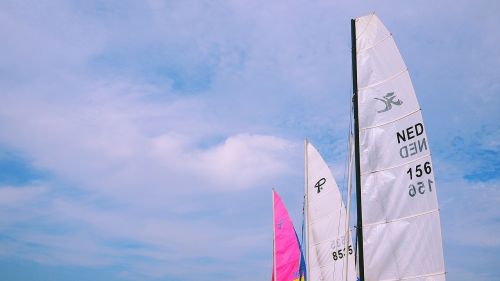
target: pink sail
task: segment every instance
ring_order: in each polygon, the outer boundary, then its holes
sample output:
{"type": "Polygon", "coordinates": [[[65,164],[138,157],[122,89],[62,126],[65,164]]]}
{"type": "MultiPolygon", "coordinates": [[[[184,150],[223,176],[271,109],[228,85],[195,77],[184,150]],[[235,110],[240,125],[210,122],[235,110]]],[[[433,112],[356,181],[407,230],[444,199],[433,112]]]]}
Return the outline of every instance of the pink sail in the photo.
{"type": "Polygon", "coordinates": [[[293,224],[281,199],[277,193],[273,190],[274,222],[274,250],[273,255],[274,259],[273,268],[273,281],[296,281],[300,279],[303,280],[303,270],[301,270],[301,252],[293,224]]]}

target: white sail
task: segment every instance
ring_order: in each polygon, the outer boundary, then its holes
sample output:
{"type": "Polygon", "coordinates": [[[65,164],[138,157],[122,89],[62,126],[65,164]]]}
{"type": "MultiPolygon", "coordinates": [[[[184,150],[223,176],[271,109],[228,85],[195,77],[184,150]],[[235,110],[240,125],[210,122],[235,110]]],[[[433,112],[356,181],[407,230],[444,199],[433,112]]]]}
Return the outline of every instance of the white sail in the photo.
{"type": "Polygon", "coordinates": [[[430,150],[420,109],[407,68],[389,31],[375,15],[373,14],[356,19],[356,37],[358,84],[360,156],[365,280],[445,280],[445,274],[439,212],[430,150]]]}
{"type": "Polygon", "coordinates": [[[346,210],[337,185],[333,177],[329,168],[322,158],[319,153],[311,144],[306,141],[306,185],[307,243],[307,279],[313,281],[336,281],[345,280],[346,272],[348,277],[347,281],[356,281],[355,268],[354,249],[352,244],[351,233],[346,230],[346,210]],[[348,259],[347,268],[347,272],[344,270],[345,266],[345,259],[348,259]]]}

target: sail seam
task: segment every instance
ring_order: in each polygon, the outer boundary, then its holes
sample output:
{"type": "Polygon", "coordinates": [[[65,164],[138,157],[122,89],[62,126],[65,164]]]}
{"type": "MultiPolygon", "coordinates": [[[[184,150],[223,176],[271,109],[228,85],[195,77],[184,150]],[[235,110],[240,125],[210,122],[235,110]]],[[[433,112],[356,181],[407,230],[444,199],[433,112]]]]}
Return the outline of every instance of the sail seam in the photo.
{"type": "Polygon", "coordinates": [[[329,262],[329,263],[317,266],[319,268],[323,268],[331,265],[335,263],[335,261],[331,262],[329,262]]]}
{"type": "Polygon", "coordinates": [[[382,224],[387,224],[411,218],[413,218],[425,215],[431,214],[437,212],[439,212],[439,209],[434,209],[429,211],[420,213],[413,215],[400,218],[392,220],[381,221],[373,223],[367,224],[363,224],[363,227],[370,227],[382,224]]]}
{"type": "MultiPolygon", "coordinates": [[[[321,200],[321,199],[317,197],[315,198],[311,196],[308,198],[310,198],[309,202],[315,202],[321,200]]],[[[326,194],[329,194],[334,192],[334,189],[329,189],[331,190],[323,191],[322,192],[325,196],[326,198],[326,194]]],[[[339,191],[340,189],[338,186],[338,185],[333,186],[336,187],[339,191]]],[[[328,168],[330,168],[329,165],[328,168]]]]}
{"type": "Polygon", "coordinates": [[[360,131],[371,129],[384,126],[388,124],[396,122],[400,120],[416,113],[422,110],[421,109],[420,106],[418,109],[405,115],[394,120],[388,121],[388,122],[373,126],[368,127],[360,128],[360,131]]]}
{"type": "Polygon", "coordinates": [[[325,264],[321,264],[317,263],[316,265],[312,266],[312,268],[314,267],[319,268],[323,268],[329,266],[336,263],[334,262],[336,261],[331,261],[325,264]]]}
{"type": "Polygon", "coordinates": [[[428,277],[432,276],[443,275],[447,273],[443,271],[444,272],[437,272],[426,274],[418,275],[414,276],[406,277],[395,279],[384,279],[379,281],[393,281],[406,280],[418,278],[424,277],[428,277]]]}
{"type": "Polygon", "coordinates": [[[358,88],[358,92],[362,91],[369,88],[375,87],[382,84],[395,79],[397,78],[408,71],[408,67],[404,66],[406,67],[402,70],[393,75],[388,78],[375,83],[371,84],[367,86],[361,87],[358,88]]]}
{"type": "Polygon", "coordinates": [[[359,54],[375,47],[383,42],[389,38],[393,37],[392,36],[392,33],[389,33],[387,36],[377,42],[376,42],[372,45],[361,50],[356,51],[358,56],[359,54]]]}
{"type": "Polygon", "coordinates": [[[310,218],[310,223],[309,221],[308,225],[312,225],[319,222],[320,221],[326,218],[329,218],[334,216],[336,215],[332,212],[328,212],[330,213],[320,216],[319,216],[313,219],[310,218]]]}
{"type": "MultiPolygon", "coordinates": [[[[313,243],[313,247],[314,245],[315,247],[326,242],[332,242],[332,240],[334,240],[343,236],[342,233],[340,233],[335,237],[330,237],[321,241],[313,243]]],[[[345,232],[344,237],[347,235],[347,232],[345,232]]],[[[350,241],[351,243],[348,244],[352,244],[352,242],[353,241],[350,241]]],[[[350,230],[349,233],[350,235],[350,230]]]]}
{"type": "Polygon", "coordinates": [[[402,163],[402,164],[385,168],[383,169],[376,170],[369,172],[360,174],[362,175],[360,176],[365,176],[371,174],[380,172],[396,168],[412,163],[422,159],[426,157],[430,157],[432,154],[430,153],[426,155],[424,155],[422,156],[410,161],[402,163]]]}

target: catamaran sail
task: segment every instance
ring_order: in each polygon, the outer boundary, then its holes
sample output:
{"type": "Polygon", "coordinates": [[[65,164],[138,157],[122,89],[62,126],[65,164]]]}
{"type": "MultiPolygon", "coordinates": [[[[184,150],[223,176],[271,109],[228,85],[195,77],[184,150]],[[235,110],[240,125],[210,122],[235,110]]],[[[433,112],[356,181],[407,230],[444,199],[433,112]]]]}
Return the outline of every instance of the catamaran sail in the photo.
{"type": "Polygon", "coordinates": [[[374,13],[352,21],[353,35],[353,76],[355,123],[357,139],[356,144],[359,148],[357,155],[357,169],[360,182],[361,196],[362,218],[362,231],[357,237],[362,237],[360,263],[363,268],[365,280],[445,280],[445,274],[438,203],[430,149],[420,109],[407,68],[390,33],[374,13]]]}
{"type": "Polygon", "coordinates": [[[272,281],[293,281],[304,280],[304,264],[298,240],[293,224],[281,199],[277,193],[273,190],[272,194],[273,198],[273,221],[274,225],[273,238],[273,268],[272,281]]]}
{"type": "Polygon", "coordinates": [[[339,190],[329,168],[312,144],[307,141],[305,143],[305,153],[306,163],[305,167],[306,179],[306,220],[307,238],[306,249],[307,253],[306,258],[308,277],[309,280],[339,281],[344,280],[347,272],[347,281],[356,281],[355,267],[354,250],[350,233],[346,227],[346,210],[339,190]]]}

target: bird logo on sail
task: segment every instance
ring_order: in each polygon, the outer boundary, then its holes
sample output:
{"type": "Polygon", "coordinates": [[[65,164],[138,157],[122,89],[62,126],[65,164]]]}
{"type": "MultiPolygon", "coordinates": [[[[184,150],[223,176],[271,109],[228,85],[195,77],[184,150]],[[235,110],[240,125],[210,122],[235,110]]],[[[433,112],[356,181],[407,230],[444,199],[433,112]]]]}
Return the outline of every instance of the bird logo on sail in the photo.
{"type": "Polygon", "coordinates": [[[395,101],[396,97],[394,94],[394,92],[390,92],[385,95],[384,95],[383,99],[379,98],[373,98],[380,101],[384,103],[385,107],[383,110],[377,111],[379,113],[385,112],[390,110],[392,109],[392,105],[396,105],[398,106],[404,104],[402,103],[404,102],[399,99],[396,100],[398,101],[395,101]]]}

